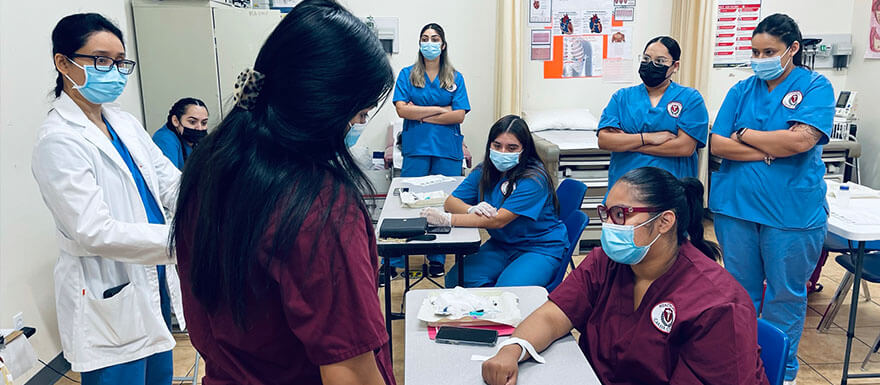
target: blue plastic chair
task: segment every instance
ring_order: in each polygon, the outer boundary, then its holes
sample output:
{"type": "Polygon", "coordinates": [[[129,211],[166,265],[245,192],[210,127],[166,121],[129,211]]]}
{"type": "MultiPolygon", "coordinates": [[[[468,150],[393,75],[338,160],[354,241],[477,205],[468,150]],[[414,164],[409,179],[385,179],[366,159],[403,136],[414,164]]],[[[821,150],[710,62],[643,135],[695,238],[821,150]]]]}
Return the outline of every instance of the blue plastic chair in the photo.
{"type": "Polygon", "coordinates": [[[757,325],[758,343],[761,348],[760,356],[770,385],[781,385],[784,381],[785,364],[788,353],[790,341],[784,332],[763,319],[757,319],[757,325]]]}
{"type": "Polygon", "coordinates": [[[564,179],[559,185],[556,192],[559,202],[559,218],[564,220],[567,219],[571,212],[579,210],[583,202],[584,197],[588,187],[582,182],[572,179],[564,179]]]}
{"type": "Polygon", "coordinates": [[[581,235],[585,228],[589,223],[589,219],[586,214],[579,210],[574,210],[563,222],[566,226],[569,244],[559,268],[553,280],[546,288],[548,292],[552,292],[562,281],[565,275],[568,265],[572,263],[572,255],[578,244],[581,235]]]}
{"type": "MultiPolygon", "coordinates": [[[[580,211],[587,188],[585,184],[577,180],[565,178],[562,181],[557,188],[557,195],[559,203],[559,218],[565,221],[572,212],[576,211],[580,211]]],[[[571,260],[569,263],[573,270],[575,267],[571,260]]]]}

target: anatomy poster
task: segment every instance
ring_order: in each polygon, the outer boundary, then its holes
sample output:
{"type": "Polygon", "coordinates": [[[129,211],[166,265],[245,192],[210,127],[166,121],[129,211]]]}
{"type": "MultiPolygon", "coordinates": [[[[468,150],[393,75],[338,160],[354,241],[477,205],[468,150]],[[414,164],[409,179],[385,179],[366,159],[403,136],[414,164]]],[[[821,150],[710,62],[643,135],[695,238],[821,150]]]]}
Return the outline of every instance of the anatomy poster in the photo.
{"type": "Polygon", "coordinates": [[[526,0],[529,4],[529,23],[534,24],[550,24],[552,20],[552,16],[551,12],[552,6],[552,0],[526,0]]]}
{"type": "Polygon", "coordinates": [[[554,0],[552,11],[552,22],[554,35],[568,35],[601,34],[605,28],[611,26],[611,16],[613,12],[613,4],[611,0],[554,0]]]}
{"type": "Polygon", "coordinates": [[[760,20],[761,6],[761,0],[718,0],[717,19],[715,34],[714,56],[713,65],[719,67],[733,66],[749,62],[751,55],[751,36],[760,20]]]}
{"type": "Polygon", "coordinates": [[[602,69],[604,57],[604,45],[605,40],[603,35],[591,34],[583,35],[562,36],[563,57],[562,78],[572,78],[595,77],[602,76],[602,69]]]}
{"type": "Polygon", "coordinates": [[[870,16],[870,26],[868,43],[866,48],[865,57],[867,59],[880,59],[880,0],[873,0],[872,3],[869,18],[870,16]]]}
{"type": "Polygon", "coordinates": [[[552,31],[548,29],[531,29],[530,50],[531,52],[530,57],[532,61],[547,61],[552,59],[552,48],[551,44],[552,40],[552,31]]]}
{"type": "Polygon", "coordinates": [[[608,30],[609,40],[608,47],[603,69],[603,78],[606,83],[632,83],[634,79],[634,61],[633,48],[631,39],[632,33],[632,27],[615,27],[608,30]]]}

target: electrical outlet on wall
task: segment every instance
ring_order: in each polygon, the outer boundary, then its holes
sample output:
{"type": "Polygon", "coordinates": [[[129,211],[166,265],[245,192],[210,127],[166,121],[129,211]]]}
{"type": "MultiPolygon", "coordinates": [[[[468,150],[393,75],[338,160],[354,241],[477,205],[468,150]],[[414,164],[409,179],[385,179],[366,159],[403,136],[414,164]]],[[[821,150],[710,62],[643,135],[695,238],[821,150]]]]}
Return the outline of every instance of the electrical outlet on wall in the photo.
{"type": "Polygon", "coordinates": [[[13,316],[13,323],[14,327],[16,330],[20,330],[24,327],[23,314],[21,311],[13,316]]]}

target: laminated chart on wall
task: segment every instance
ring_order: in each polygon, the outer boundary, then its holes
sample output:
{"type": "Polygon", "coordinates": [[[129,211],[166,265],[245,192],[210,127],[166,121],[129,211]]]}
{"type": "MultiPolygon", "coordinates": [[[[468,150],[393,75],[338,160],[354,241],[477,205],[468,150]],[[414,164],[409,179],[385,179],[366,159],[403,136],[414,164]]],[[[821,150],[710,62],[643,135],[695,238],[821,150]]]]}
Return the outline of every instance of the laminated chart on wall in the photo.
{"type": "Polygon", "coordinates": [[[552,10],[553,19],[552,24],[553,39],[552,50],[552,59],[544,63],[544,79],[599,77],[603,76],[604,60],[607,56],[608,42],[608,35],[612,26],[623,26],[619,22],[612,21],[613,7],[613,0],[554,0],[552,10]]]}
{"type": "Polygon", "coordinates": [[[761,0],[718,0],[717,19],[715,32],[714,57],[713,63],[715,67],[727,67],[740,65],[748,62],[751,56],[751,37],[760,20],[761,8],[761,0]]]}
{"type": "Polygon", "coordinates": [[[529,11],[529,24],[550,24],[552,20],[552,0],[526,0],[529,5],[528,7],[529,11]]]}
{"type": "Polygon", "coordinates": [[[611,16],[613,12],[613,5],[612,0],[554,0],[551,12],[553,16],[552,22],[554,35],[569,35],[602,34],[606,27],[611,27],[611,16]]]}
{"type": "Polygon", "coordinates": [[[552,59],[552,48],[551,44],[552,40],[552,31],[549,29],[531,29],[530,44],[530,59],[533,61],[547,61],[552,59]]]}
{"type": "Polygon", "coordinates": [[[869,15],[870,20],[868,33],[869,35],[868,42],[865,53],[865,59],[880,59],[880,0],[872,0],[869,15]]]}
{"type": "Polygon", "coordinates": [[[632,83],[634,79],[634,61],[632,43],[632,27],[613,27],[608,31],[609,40],[606,57],[603,69],[603,80],[607,83],[632,83]]]}

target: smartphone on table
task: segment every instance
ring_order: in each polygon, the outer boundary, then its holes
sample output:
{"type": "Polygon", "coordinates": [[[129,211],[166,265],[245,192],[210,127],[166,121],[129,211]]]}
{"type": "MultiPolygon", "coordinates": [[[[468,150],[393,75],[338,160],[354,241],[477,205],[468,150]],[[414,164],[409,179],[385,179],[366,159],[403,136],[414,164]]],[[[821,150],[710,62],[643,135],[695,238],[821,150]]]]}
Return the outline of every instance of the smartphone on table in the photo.
{"type": "Polygon", "coordinates": [[[430,234],[447,234],[451,232],[452,227],[450,226],[433,226],[429,225],[427,229],[427,233],[430,234]]]}
{"type": "Polygon", "coordinates": [[[454,344],[460,344],[484,346],[495,346],[498,336],[498,330],[493,330],[479,329],[445,326],[441,326],[438,331],[435,339],[437,343],[454,344]]]}

